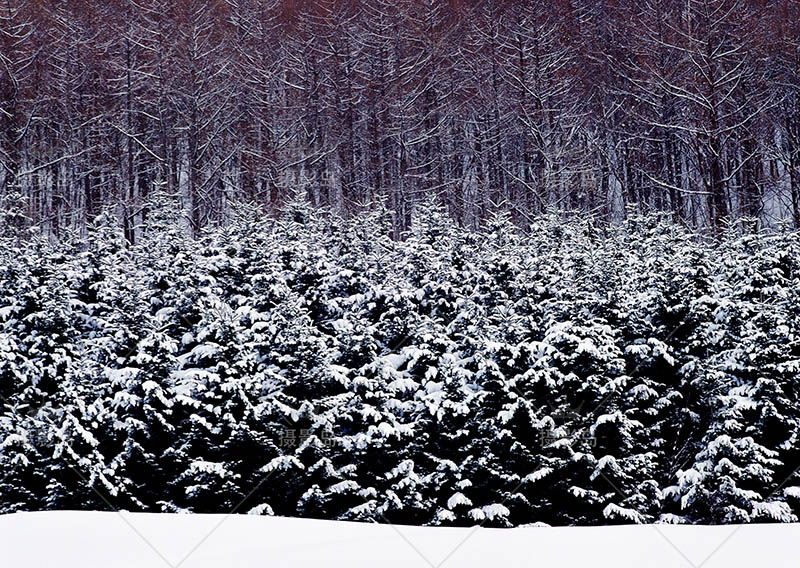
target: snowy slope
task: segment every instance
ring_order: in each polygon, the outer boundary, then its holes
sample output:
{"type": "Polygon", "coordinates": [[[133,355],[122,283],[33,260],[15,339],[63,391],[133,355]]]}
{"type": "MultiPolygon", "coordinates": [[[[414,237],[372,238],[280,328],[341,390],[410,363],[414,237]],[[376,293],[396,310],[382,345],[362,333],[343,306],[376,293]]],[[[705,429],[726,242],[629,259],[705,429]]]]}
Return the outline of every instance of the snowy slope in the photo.
{"type": "Polygon", "coordinates": [[[561,568],[731,568],[765,566],[772,568],[796,567],[800,525],[696,526],[640,526],[573,528],[464,529],[411,527],[254,516],[125,514],[85,512],[45,512],[0,516],[0,565],[5,567],[116,568],[182,567],[189,568],[251,567],[412,567],[557,566],[561,568]]]}

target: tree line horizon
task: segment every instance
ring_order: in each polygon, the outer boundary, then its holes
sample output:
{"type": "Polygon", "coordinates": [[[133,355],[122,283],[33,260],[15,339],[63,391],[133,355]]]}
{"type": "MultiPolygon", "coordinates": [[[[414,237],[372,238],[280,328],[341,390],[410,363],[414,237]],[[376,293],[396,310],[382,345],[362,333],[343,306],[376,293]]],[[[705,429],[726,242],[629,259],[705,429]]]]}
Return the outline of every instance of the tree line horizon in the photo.
{"type": "Polygon", "coordinates": [[[148,202],[156,191],[178,198],[187,230],[196,235],[207,224],[225,223],[235,202],[252,201],[271,213],[297,191],[314,203],[348,216],[376,199],[386,199],[396,237],[408,229],[415,202],[436,195],[462,227],[477,228],[500,203],[519,223],[543,212],[585,212],[613,222],[630,212],[662,211],[695,230],[713,233],[732,221],[747,219],[759,226],[800,225],[800,2],[792,0],[446,1],[436,0],[310,1],[252,0],[115,0],[110,2],[9,0],[0,9],[0,216],[6,231],[36,227],[56,238],[65,230],[83,230],[103,210],[119,219],[128,242],[135,243],[147,225],[148,202]]]}

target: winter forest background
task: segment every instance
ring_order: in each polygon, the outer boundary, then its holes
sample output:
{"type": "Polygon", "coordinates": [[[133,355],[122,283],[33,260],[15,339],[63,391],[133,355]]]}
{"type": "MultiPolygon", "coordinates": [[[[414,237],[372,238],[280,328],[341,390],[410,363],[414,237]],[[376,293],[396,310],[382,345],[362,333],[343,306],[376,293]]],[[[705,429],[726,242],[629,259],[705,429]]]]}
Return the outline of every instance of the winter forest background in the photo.
{"type": "Polygon", "coordinates": [[[132,243],[141,233],[147,217],[147,196],[157,189],[179,197],[191,231],[227,219],[232,201],[243,199],[273,209],[298,188],[308,192],[312,202],[348,215],[377,196],[387,196],[396,237],[408,229],[415,201],[438,193],[461,224],[475,229],[497,203],[511,211],[518,223],[542,211],[582,209],[618,221],[627,209],[667,211],[691,227],[709,229],[744,216],[773,227],[782,218],[800,224],[800,3],[793,0],[693,0],[547,1],[456,0],[292,1],[288,0],[68,1],[9,0],[0,8],[0,204],[21,225],[37,224],[53,235],[85,226],[104,208],[113,208],[132,243]]]}
{"type": "Polygon", "coordinates": [[[269,514],[410,524],[511,526],[629,523],[797,522],[800,506],[800,2],[732,0],[576,2],[309,1],[47,2],[9,0],[0,9],[0,511],[75,509],[269,514]]]}

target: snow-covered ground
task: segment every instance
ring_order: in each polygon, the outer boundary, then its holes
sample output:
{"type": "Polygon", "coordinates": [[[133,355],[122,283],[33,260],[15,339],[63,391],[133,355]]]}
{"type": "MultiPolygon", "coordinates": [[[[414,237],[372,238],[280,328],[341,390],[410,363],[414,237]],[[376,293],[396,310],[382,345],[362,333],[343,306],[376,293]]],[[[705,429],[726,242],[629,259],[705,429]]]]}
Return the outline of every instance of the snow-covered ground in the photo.
{"type": "Polygon", "coordinates": [[[160,568],[321,567],[374,568],[524,566],[572,568],[733,568],[761,566],[773,568],[798,566],[799,524],[730,526],[669,526],[665,525],[577,528],[458,529],[398,526],[239,515],[183,515],[77,512],[45,512],[0,516],[0,565],[5,567],[90,568],[160,568]]]}

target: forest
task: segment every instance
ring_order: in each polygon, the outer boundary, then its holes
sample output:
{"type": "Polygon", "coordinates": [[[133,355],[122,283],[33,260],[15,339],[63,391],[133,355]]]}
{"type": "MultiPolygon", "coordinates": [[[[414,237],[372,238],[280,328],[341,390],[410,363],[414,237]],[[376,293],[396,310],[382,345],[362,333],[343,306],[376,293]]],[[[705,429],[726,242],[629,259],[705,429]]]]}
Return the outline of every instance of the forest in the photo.
{"type": "Polygon", "coordinates": [[[84,232],[104,210],[119,219],[129,244],[144,236],[151,194],[164,193],[178,201],[185,231],[197,237],[205,226],[228,223],[236,202],[248,201],[275,215],[296,190],[305,191],[313,204],[347,218],[378,198],[386,200],[396,240],[409,232],[415,204],[437,195],[460,226],[475,230],[499,207],[522,226],[538,215],[582,211],[614,223],[629,215],[662,212],[695,231],[720,235],[733,223],[744,229],[800,224],[800,2],[793,0],[217,0],[6,1],[0,11],[0,224],[20,234],[33,227],[57,240],[73,229],[84,232]]]}
{"type": "Polygon", "coordinates": [[[0,5],[0,513],[64,509],[174,513],[243,513],[413,525],[513,527],[638,523],[707,524],[798,522],[800,498],[800,0],[109,0],[7,0],[0,5]]]}
{"type": "Polygon", "coordinates": [[[719,238],[701,237],[664,214],[634,215],[614,226],[582,216],[543,215],[522,232],[506,210],[492,212],[480,231],[464,231],[441,203],[422,201],[404,240],[394,240],[392,211],[386,202],[347,219],[320,208],[299,191],[276,217],[264,216],[260,206],[236,206],[230,222],[194,237],[179,228],[183,211],[167,193],[150,196],[150,230],[131,246],[117,216],[98,215],[85,236],[74,232],[55,242],[41,234],[18,243],[15,236],[0,240],[0,513],[45,509],[258,514],[420,525],[494,527],[639,523],[709,524],[798,521],[800,497],[800,233],[788,230],[742,234],[732,225],[719,238]]]}

